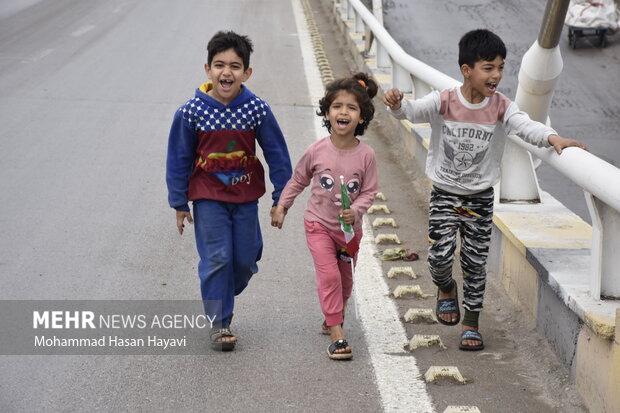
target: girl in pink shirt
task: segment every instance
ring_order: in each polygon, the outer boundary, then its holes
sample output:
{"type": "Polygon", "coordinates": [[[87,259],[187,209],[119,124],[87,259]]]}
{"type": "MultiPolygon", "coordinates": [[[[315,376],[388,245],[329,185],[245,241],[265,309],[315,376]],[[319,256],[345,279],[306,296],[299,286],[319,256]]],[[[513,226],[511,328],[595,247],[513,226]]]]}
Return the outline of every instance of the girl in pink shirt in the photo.
{"type": "Polygon", "coordinates": [[[342,326],[346,303],[351,294],[353,282],[350,256],[346,253],[347,245],[339,217],[344,223],[352,226],[355,234],[353,241],[348,244],[355,263],[357,250],[352,244],[358,245],[362,235],[362,216],[371,204],[378,190],[376,161],[374,150],[355,137],[364,133],[374,115],[374,106],[371,100],[377,93],[378,85],[364,73],[356,73],[352,77],[335,80],[327,85],[325,95],[320,101],[318,115],[324,117],[324,125],[331,135],[311,144],[299,161],[292,177],[286,185],[272,214],[272,225],[281,228],[288,209],[292,206],[294,200],[307,186],[311,185],[311,193],[304,216],[304,223],[307,243],[313,258],[316,274],[319,299],[325,319],[322,329],[324,334],[330,334],[332,342],[326,351],[331,359],[351,359],[352,351],[346,340],[342,326]],[[341,176],[351,202],[349,208],[343,210],[341,200],[341,176]]]}

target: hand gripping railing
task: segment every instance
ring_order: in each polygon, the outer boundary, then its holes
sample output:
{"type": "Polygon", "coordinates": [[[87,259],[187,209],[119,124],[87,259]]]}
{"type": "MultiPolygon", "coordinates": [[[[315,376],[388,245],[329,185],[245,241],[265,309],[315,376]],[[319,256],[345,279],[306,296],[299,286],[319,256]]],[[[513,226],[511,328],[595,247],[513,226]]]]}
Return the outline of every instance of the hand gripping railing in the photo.
{"type": "MultiPolygon", "coordinates": [[[[556,169],[584,190],[592,222],[591,270],[590,295],[597,300],[602,296],[620,298],[620,251],[620,221],[620,169],[585,151],[575,148],[566,148],[560,157],[550,148],[537,148],[516,137],[510,136],[511,141],[556,169]]],[[[407,54],[389,34],[360,0],[334,0],[335,6],[339,7],[342,18],[347,21],[353,21],[353,32],[367,34],[365,52],[368,57],[374,50],[377,69],[384,70],[391,70],[393,86],[404,92],[420,97],[433,90],[440,90],[457,86],[461,83],[407,54]]],[[[511,186],[520,185],[520,182],[511,182],[503,176],[501,184],[504,193],[510,194],[511,186]]],[[[511,153],[505,153],[504,158],[512,156],[511,153]]],[[[530,174],[535,178],[533,169],[530,174]]]]}

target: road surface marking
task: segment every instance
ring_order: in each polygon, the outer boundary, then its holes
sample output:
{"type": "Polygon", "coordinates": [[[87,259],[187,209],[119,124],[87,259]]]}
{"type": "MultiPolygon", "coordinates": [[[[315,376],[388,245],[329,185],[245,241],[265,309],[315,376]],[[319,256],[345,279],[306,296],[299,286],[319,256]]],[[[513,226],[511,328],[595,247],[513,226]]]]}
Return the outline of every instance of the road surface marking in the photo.
{"type": "Polygon", "coordinates": [[[454,366],[431,366],[427,371],[424,376],[427,383],[433,382],[440,377],[446,377],[454,379],[462,384],[466,384],[467,380],[462,376],[458,368],[454,366]]]}
{"type": "Polygon", "coordinates": [[[401,242],[397,234],[378,234],[375,238],[375,243],[378,244],[401,244],[401,242]]]}
{"type": "Polygon", "coordinates": [[[410,308],[405,314],[403,318],[405,322],[409,322],[412,323],[420,321],[424,321],[428,323],[438,323],[435,313],[435,309],[425,308],[410,308]]]}
{"type": "Polygon", "coordinates": [[[443,413],[481,413],[479,409],[475,406],[448,406],[444,411],[443,413]]]}
{"type": "Polygon", "coordinates": [[[417,277],[412,267],[410,266],[406,266],[408,267],[393,267],[388,271],[387,276],[389,278],[396,278],[398,275],[403,274],[408,276],[412,279],[417,279],[417,277]]]}
{"type": "Polygon", "coordinates": [[[372,214],[379,211],[383,212],[386,214],[392,214],[387,206],[387,205],[382,204],[380,205],[373,205],[368,209],[367,213],[372,214]]]}
{"type": "Polygon", "coordinates": [[[416,296],[421,298],[425,298],[433,296],[432,294],[428,294],[424,293],[420,285],[398,285],[394,290],[392,296],[396,298],[399,298],[412,296],[416,296]]]}
{"type": "Polygon", "coordinates": [[[52,53],[53,53],[54,49],[45,49],[35,53],[29,57],[25,59],[22,60],[21,63],[34,63],[44,58],[52,53]]]}
{"type": "Polygon", "coordinates": [[[411,339],[409,343],[409,350],[412,351],[420,347],[430,347],[435,344],[442,349],[448,349],[443,343],[439,335],[414,335],[411,339]]]}
{"type": "Polygon", "coordinates": [[[83,26],[71,33],[71,36],[75,37],[79,37],[90,31],[96,27],[93,25],[86,25],[84,26],[83,26]]]}
{"type": "Polygon", "coordinates": [[[394,219],[395,218],[375,218],[372,224],[373,228],[377,228],[381,226],[390,226],[394,228],[398,227],[394,219]]]}

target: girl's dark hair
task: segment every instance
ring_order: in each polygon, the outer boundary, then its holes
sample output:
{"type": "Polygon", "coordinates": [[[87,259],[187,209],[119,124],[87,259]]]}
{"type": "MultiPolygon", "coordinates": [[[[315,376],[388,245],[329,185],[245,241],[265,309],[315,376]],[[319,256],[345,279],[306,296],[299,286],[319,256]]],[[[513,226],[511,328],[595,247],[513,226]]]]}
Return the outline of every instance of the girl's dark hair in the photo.
{"type": "Polygon", "coordinates": [[[507,52],[505,45],[501,38],[489,30],[483,29],[478,29],[467,32],[459,41],[459,57],[458,62],[460,68],[464,63],[473,68],[476,62],[483,61],[492,61],[499,56],[505,60],[507,52]]]}
{"type": "MultiPolygon", "coordinates": [[[[360,117],[365,121],[357,125],[353,136],[359,136],[363,135],[374,115],[375,109],[371,99],[377,94],[378,86],[376,82],[365,73],[359,71],[350,77],[335,80],[327,84],[325,96],[319,102],[319,108],[317,115],[325,118],[329,111],[329,108],[339,92],[344,91],[351,93],[355,96],[360,107],[360,117]]],[[[327,119],[323,119],[323,124],[327,129],[331,134],[331,124],[327,119]]]]}

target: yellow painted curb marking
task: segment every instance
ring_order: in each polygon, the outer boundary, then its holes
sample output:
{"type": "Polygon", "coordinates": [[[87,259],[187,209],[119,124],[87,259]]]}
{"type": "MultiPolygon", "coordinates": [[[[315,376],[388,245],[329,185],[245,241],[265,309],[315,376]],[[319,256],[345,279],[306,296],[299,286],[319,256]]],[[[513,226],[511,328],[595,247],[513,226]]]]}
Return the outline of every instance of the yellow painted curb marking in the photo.
{"type": "Polygon", "coordinates": [[[387,214],[391,214],[391,212],[387,206],[388,205],[381,204],[379,205],[373,205],[368,208],[367,213],[369,214],[373,214],[376,212],[381,211],[387,214]]]}
{"type": "Polygon", "coordinates": [[[438,323],[435,313],[433,309],[421,308],[411,308],[404,314],[404,321],[411,323],[422,321],[433,323],[438,323]]]}
{"type": "Polygon", "coordinates": [[[421,298],[425,298],[433,296],[432,294],[425,294],[419,285],[399,285],[394,289],[393,294],[394,298],[399,298],[404,297],[410,295],[415,295],[421,298]]]}
{"type": "Polygon", "coordinates": [[[481,413],[479,409],[475,406],[448,406],[444,411],[443,413],[481,413]]]}
{"type": "Polygon", "coordinates": [[[427,383],[433,382],[439,377],[448,377],[454,379],[462,384],[466,384],[466,380],[459,371],[458,367],[452,366],[431,366],[425,374],[424,377],[427,383]]]}
{"type": "Polygon", "coordinates": [[[395,278],[397,275],[402,274],[406,275],[413,279],[417,279],[417,276],[414,271],[412,267],[408,266],[409,267],[393,267],[388,271],[387,276],[389,278],[395,278]]]}
{"type": "Polygon", "coordinates": [[[375,237],[375,243],[378,244],[401,244],[401,242],[399,238],[396,234],[380,234],[375,237]]]}
{"type": "Polygon", "coordinates": [[[585,324],[589,327],[599,336],[605,339],[609,340],[613,340],[615,336],[615,321],[614,319],[598,315],[590,312],[585,314],[585,324]]]}
{"type": "Polygon", "coordinates": [[[372,225],[375,229],[381,226],[390,226],[394,228],[398,227],[394,219],[395,218],[377,218],[373,221],[372,225]]]}
{"type": "Polygon", "coordinates": [[[412,351],[418,348],[423,347],[431,347],[432,345],[436,345],[442,349],[448,349],[442,342],[439,335],[414,335],[411,339],[408,345],[409,350],[412,351]]]}

